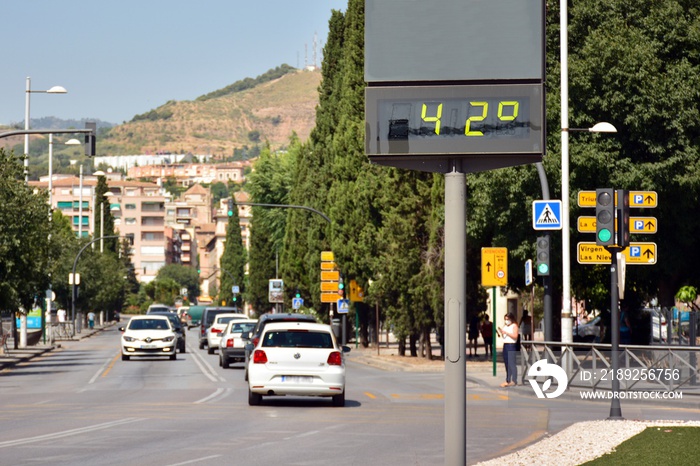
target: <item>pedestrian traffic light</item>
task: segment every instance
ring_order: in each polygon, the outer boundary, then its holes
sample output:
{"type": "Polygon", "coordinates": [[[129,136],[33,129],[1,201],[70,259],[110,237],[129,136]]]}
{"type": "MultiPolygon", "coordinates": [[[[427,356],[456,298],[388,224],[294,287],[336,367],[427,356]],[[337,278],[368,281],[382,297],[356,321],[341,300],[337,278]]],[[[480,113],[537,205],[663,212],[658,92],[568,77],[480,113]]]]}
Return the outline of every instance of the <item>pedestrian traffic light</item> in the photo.
{"type": "Polygon", "coordinates": [[[616,209],[617,227],[618,236],[617,240],[617,244],[620,248],[624,249],[629,246],[630,236],[630,224],[629,201],[629,191],[620,189],[616,191],[617,193],[616,209]]]}
{"type": "Polygon", "coordinates": [[[536,255],[537,263],[536,265],[538,276],[550,276],[550,243],[549,236],[542,236],[537,238],[536,247],[536,255]]]}
{"type": "Polygon", "coordinates": [[[596,244],[600,246],[613,246],[615,243],[615,202],[614,197],[615,191],[611,188],[604,188],[600,189],[596,189],[596,244]]]}
{"type": "Polygon", "coordinates": [[[232,217],[234,213],[235,204],[233,199],[229,199],[228,201],[228,205],[227,212],[228,217],[232,217]]]}

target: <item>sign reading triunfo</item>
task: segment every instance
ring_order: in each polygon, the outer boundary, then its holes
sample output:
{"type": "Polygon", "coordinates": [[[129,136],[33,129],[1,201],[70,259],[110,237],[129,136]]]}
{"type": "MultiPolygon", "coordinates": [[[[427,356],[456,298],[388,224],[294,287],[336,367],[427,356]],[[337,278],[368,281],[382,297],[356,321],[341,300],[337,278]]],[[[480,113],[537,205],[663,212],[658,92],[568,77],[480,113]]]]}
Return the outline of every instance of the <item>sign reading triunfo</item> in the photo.
{"type": "MultiPolygon", "coordinates": [[[[653,208],[657,207],[658,201],[657,193],[654,191],[629,191],[629,206],[632,208],[653,208]]],[[[582,191],[584,190],[578,192],[578,207],[596,207],[596,190],[588,191],[582,191]]]]}

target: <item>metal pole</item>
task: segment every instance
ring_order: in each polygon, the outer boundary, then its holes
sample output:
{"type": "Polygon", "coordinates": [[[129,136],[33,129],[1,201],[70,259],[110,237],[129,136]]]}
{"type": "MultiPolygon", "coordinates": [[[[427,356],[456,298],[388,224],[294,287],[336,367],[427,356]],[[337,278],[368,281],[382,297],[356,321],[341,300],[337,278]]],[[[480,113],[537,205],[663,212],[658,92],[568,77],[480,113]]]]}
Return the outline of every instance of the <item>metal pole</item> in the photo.
{"type": "MultiPolygon", "coordinates": [[[[24,127],[25,131],[29,130],[30,124],[29,122],[30,118],[30,105],[31,83],[31,78],[27,76],[26,80],[25,103],[25,116],[24,127]]],[[[24,139],[24,166],[25,184],[28,183],[28,161],[29,139],[29,134],[25,132],[24,139]]]]}
{"type": "Polygon", "coordinates": [[[617,253],[621,249],[612,247],[608,249],[611,255],[611,265],[610,269],[611,283],[611,324],[610,326],[611,336],[612,383],[612,388],[613,396],[611,402],[609,420],[623,420],[622,416],[619,396],[620,386],[620,381],[618,376],[618,372],[620,364],[619,357],[620,326],[619,317],[619,297],[617,263],[617,253]]]}
{"type": "Polygon", "coordinates": [[[79,168],[79,208],[78,231],[78,238],[82,240],[82,217],[83,195],[83,167],[82,162],[79,168]]]}
{"type": "Polygon", "coordinates": [[[73,332],[72,336],[76,335],[75,334],[75,309],[76,287],[76,271],[78,260],[83,251],[92,244],[102,239],[120,238],[120,235],[108,235],[110,236],[100,237],[92,240],[83,246],[78,253],[75,258],[72,270],[72,278],[73,276],[71,299],[71,319],[74,324],[73,328],[73,332]]]}
{"type": "Polygon", "coordinates": [[[573,333],[571,315],[571,298],[570,275],[571,266],[570,257],[570,197],[569,174],[569,129],[568,84],[568,7],[567,0],[560,0],[560,49],[561,83],[561,146],[562,220],[562,293],[563,305],[561,313],[561,343],[573,343],[573,333]]]}
{"type": "Polygon", "coordinates": [[[445,465],[466,465],[466,248],[466,175],[453,166],[453,171],[445,175],[445,340],[446,346],[445,369],[445,465]]]}
{"type": "MultiPolygon", "coordinates": [[[[552,271],[550,268],[550,273],[543,277],[543,281],[544,295],[543,299],[544,317],[544,341],[553,341],[553,326],[552,299],[552,271]]],[[[542,162],[535,163],[539,175],[543,199],[544,200],[550,200],[550,193],[545,171],[542,162]]],[[[550,246],[550,252],[551,250],[551,236],[548,231],[545,235],[547,242],[550,246]]]]}

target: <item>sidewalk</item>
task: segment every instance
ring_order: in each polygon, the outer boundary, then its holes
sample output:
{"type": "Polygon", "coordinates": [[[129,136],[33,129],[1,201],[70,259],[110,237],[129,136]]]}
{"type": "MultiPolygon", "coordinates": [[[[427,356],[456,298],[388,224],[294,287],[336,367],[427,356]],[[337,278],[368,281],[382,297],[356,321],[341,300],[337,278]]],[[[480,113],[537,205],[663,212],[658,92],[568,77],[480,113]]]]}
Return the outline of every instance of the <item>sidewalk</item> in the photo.
{"type": "MultiPolygon", "coordinates": [[[[42,343],[24,348],[14,349],[14,340],[10,337],[7,341],[8,352],[4,354],[0,354],[0,372],[6,369],[12,368],[16,365],[26,362],[61,347],[61,341],[57,341],[52,344],[42,343]]],[[[102,326],[97,326],[93,329],[84,328],[80,333],[75,335],[71,341],[79,341],[97,334],[110,327],[116,324],[116,322],[109,322],[102,326]]]]}

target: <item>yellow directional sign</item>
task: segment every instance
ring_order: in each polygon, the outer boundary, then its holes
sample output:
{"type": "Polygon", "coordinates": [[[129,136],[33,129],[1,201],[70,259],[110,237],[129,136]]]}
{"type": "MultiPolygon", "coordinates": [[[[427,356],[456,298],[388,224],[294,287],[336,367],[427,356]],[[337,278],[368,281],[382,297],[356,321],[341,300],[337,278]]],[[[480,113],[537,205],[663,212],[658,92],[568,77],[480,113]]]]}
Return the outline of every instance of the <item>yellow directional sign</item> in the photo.
{"type": "Polygon", "coordinates": [[[337,292],[339,288],[339,283],[336,281],[329,281],[327,282],[320,282],[320,288],[322,292],[326,292],[328,291],[333,292],[337,292]]]}
{"type": "Polygon", "coordinates": [[[328,293],[321,293],[321,302],[324,303],[337,303],[338,299],[342,299],[340,295],[336,293],[330,292],[326,292],[328,293]]]}
{"type": "MultiPolygon", "coordinates": [[[[657,232],[657,219],[654,217],[630,217],[629,222],[629,229],[631,234],[653,234],[657,232]]],[[[583,233],[596,233],[596,216],[579,216],[577,224],[577,231],[583,233]]]]}
{"type": "Polygon", "coordinates": [[[482,248],[482,259],[481,263],[482,275],[482,286],[488,287],[503,286],[507,286],[507,248],[482,248]]]}
{"type": "Polygon", "coordinates": [[[630,217],[630,234],[652,234],[657,232],[657,225],[658,223],[656,217],[630,217]]]}
{"type": "Polygon", "coordinates": [[[321,254],[321,261],[324,262],[333,262],[334,260],[334,253],[331,251],[322,251],[321,254]]]}
{"type": "Polygon", "coordinates": [[[338,281],[340,277],[340,273],[337,269],[333,271],[321,271],[321,274],[320,279],[323,281],[338,281]]]}
{"type": "Polygon", "coordinates": [[[654,191],[629,191],[629,203],[630,207],[645,208],[652,208],[657,207],[657,193],[654,191]]]}
{"type": "Polygon", "coordinates": [[[321,262],[320,265],[321,270],[336,270],[337,266],[335,262],[321,262]]]}
{"type": "MultiPolygon", "coordinates": [[[[657,261],[657,247],[656,243],[646,242],[632,242],[623,252],[625,259],[627,265],[654,265],[657,261]]],[[[603,246],[599,246],[594,242],[579,242],[577,249],[577,259],[579,264],[610,264],[611,260],[611,255],[603,246]]]]}
{"type": "MultiPolygon", "coordinates": [[[[658,204],[658,197],[656,191],[629,191],[629,206],[632,208],[655,208],[658,204]]],[[[596,192],[594,191],[579,191],[578,196],[578,207],[596,207],[596,192]]]]}

